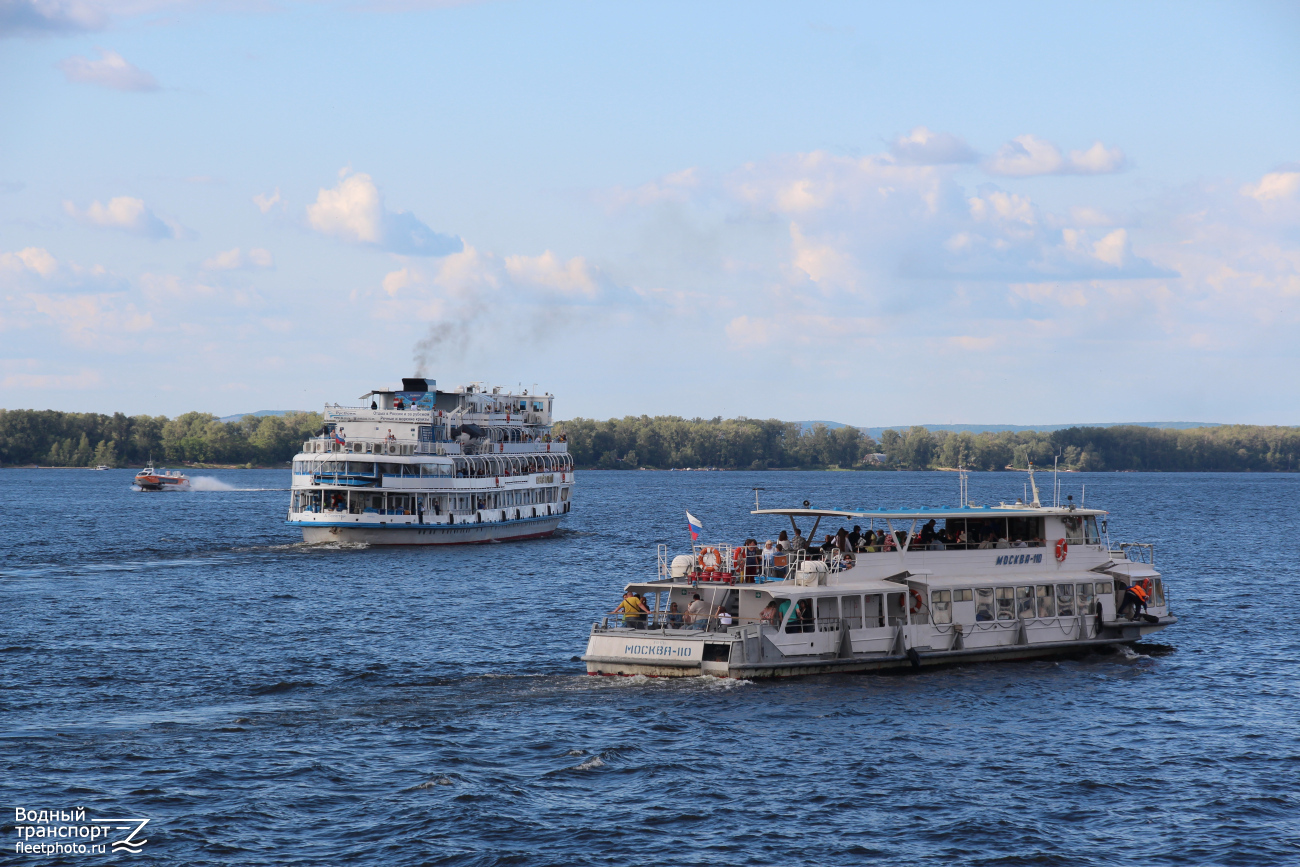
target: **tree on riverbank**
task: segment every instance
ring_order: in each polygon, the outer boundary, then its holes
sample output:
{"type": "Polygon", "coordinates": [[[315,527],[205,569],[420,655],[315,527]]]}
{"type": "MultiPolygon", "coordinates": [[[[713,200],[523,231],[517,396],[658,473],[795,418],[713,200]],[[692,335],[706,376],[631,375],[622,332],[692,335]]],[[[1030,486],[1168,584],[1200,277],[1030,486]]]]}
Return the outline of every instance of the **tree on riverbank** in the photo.
{"type": "Polygon", "coordinates": [[[932,431],[918,425],[903,431],[884,430],[879,444],[852,426],[831,430],[822,424],[802,433],[798,424],[774,420],[732,419],[692,419],[641,416],[603,421],[577,419],[556,425],[566,435],[577,467],[619,469],[713,466],[726,469],[803,468],[878,468],[873,454],[884,453],[884,467],[904,469],[954,468],[959,465],[978,470],[1024,469],[1031,460],[1037,467],[1050,468],[1058,455],[1062,469],[1090,471],[1127,470],[1172,471],[1300,471],[1300,428],[1237,425],[1177,430],[1134,426],[1112,427],[1078,427],[1050,432],[1010,431],[980,433],[932,431]]]}
{"type": "Polygon", "coordinates": [[[279,465],[291,460],[303,442],[321,427],[323,417],[317,413],[290,413],[283,416],[248,416],[226,424],[211,414],[192,412],[170,419],[163,416],[134,416],[28,410],[0,410],[0,465],[42,464],[56,466],[122,466],[149,461],[279,465]]]}

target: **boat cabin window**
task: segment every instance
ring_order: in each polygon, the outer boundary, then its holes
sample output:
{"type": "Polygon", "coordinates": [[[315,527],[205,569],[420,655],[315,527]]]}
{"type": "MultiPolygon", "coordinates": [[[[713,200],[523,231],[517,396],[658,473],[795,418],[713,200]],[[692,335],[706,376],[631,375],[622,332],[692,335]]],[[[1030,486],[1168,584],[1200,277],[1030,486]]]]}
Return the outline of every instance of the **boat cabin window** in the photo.
{"type": "Polygon", "coordinates": [[[881,594],[870,594],[864,597],[864,628],[882,628],[886,626],[881,594]]]}
{"type": "Polygon", "coordinates": [[[934,624],[948,624],[952,622],[951,599],[952,592],[948,590],[937,590],[931,592],[931,611],[934,624]]]}
{"type": "Polygon", "coordinates": [[[1093,613],[1093,608],[1094,592],[1095,588],[1092,582],[1081,583],[1076,585],[1076,611],[1080,614],[1089,614],[1093,613]]]}
{"type": "Polygon", "coordinates": [[[1084,540],[1083,529],[1083,518],[1075,516],[1067,516],[1060,518],[1064,527],[1066,541],[1071,544],[1083,544],[1084,540]]]}
{"type": "Polygon", "coordinates": [[[1112,593],[1113,591],[1113,585],[1111,581],[1095,581],[1096,594],[1099,596],[1112,593]]]}
{"type": "Polygon", "coordinates": [[[861,597],[857,596],[843,596],[841,599],[841,607],[842,613],[845,623],[845,627],[850,629],[861,628],[862,624],[861,607],[861,597]]]}
{"type": "Polygon", "coordinates": [[[977,622],[984,622],[995,620],[994,606],[994,592],[993,588],[976,588],[974,592],[975,594],[976,610],[975,618],[977,622]]]}
{"type": "Polygon", "coordinates": [[[1021,586],[1016,588],[1016,593],[1017,613],[1019,617],[1032,619],[1035,615],[1036,608],[1034,597],[1034,588],[1031,586],[1021,586]]]}
{"type": "Polygon", "coordinates": [[[1014,588],[1010,587],[997,587],[996,592],[997,618],[999,621],[1016,619],[1015,609],[1014,588]]]}
{"type": "Polygon", "coordinates": [[[1095,516],[1087,516],[1084,520],[1084,526],[1085,544],[1095,545],[1101,543],[1095,516]]]}
{"type": "Polygon", "coordinates": [[[1057,615],[1063,617],[1073,616],[1076,612],[1074,606],[1074,586],[1071,584],[1062,584],[1056,586],[1057,615]]]}
{"type": "Polygon", "coordinates": [[[803,599],[791,606],[786,621],[785,632],[790,633],[813,632],[813,620],[811,600],[803,599]]]}
{"type": "Polygon", "coordinates": [[[958,589],[952,591],[953,596],[952,599],[953,602],[967,602],[972,601],[972,589],[958,589]]]}
{"type": "Polygon", "coordinates": [[[1055,594],[1053,585],[1039,585],[1036,587],[1037,609],[1037,618],[1052,618],[1056,616],[1055,594]]]}
{"type": "Polygon", "coordinates": [[[1006,540],[1005,547],[1021,542],[1017,547],[1040,547],[1044,545],[1045,519],[1036,517],[988,517],[983,519],[949,518],[941,522],[928,522],[919,529],[910,546],[915,549],[943,550],[985,548],[996,547],[999,541],[1006,540]]]}
{"type": "Polygon", "coordinates": [[[1155,606],[1161,606],[1165,605],[1164,595],[1162,581],[1160,578],[1155,578],[1152,583],[1153,591],[1151,604],[1155,606]]]}
{"type": "Polygon", "coordinates": [[[888,625],[893,626],[904,624],[906,611],[905,604],[905,594],[901,593],[888,593],[886,603],[888,625]]]}

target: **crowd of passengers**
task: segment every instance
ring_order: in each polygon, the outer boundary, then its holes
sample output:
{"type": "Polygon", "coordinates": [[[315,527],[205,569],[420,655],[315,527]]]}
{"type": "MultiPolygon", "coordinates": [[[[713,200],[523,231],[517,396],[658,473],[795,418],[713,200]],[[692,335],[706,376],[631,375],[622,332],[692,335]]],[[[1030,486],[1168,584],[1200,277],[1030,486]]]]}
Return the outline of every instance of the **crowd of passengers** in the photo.
{"type": "MultiPolygon", "coordinates": [[[[826,534],[819,545],[805,538],[797,525],[793,529],[793,538],[783,529],[776,540],[766,540],[760,549],[757,539],[749,538],[731,551],[731,568],[727,569],[722,551],[706,546],[700,550],[695,570],[697,577],[711,577],[725,573],[737,582],[752,582],[768,579],[782,580],[786,577],[793,563],[803,560],[823,561],[836,572],[853,566],[857,554],[896,551],[909,543],[906,531],[863,530],[858,524],[851,531],[841,527],[835,534],[826,534]]],[[[1044,538],[1028,538],[1008,531],[1005,521],[1000,523],[990,519],[977,526],[972,521],[968,527],[938,528],[932,518],[913,537],[909,550],[1000,549],[1042,547],[1047,544],[1044,538]]]]}

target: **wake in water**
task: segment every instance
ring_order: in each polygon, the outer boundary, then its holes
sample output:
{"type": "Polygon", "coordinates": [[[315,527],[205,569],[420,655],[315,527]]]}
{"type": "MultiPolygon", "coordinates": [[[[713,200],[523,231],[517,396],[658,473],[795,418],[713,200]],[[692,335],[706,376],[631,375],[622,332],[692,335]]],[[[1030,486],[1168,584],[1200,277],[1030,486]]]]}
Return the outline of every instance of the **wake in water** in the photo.
{"type": "Polygon", "coordinates": [[[201,492],[262,491],[268,491],[289,490],[284,488],[261,488],[239,487],[228,483],[214,477],[204,476],[197,476],[190,480],[190,491],[201,492]]]}

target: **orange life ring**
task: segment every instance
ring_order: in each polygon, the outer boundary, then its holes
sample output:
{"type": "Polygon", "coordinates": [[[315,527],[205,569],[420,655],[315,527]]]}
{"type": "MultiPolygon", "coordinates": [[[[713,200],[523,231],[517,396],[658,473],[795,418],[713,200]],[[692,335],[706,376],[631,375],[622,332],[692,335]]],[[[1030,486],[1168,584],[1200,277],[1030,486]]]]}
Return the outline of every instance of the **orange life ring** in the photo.
{"type": "Polygon", "coordinates": [[[703,547],[700,552],[699,560],[702,570],[706,572],[715,572],[721,565],[722,559],[720,554],[716,548],[708,547],[703,547]]]}
{"type": "Polygon", "coordinates": [[[909,588],[909,594],[913,602],[909,607],[910,614],[916,614],[920,612],[924,606],[924,599],[920,592],[915,588],[909,588]]]}
{"type": "Polygon", "coordinates": [[[1063,562],[1066,558],[1068,554],[1068,542],[1063,538],[1057,540],[1055,547],[1055,559],[1059,562],[1063,562]]]}

